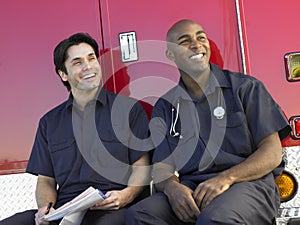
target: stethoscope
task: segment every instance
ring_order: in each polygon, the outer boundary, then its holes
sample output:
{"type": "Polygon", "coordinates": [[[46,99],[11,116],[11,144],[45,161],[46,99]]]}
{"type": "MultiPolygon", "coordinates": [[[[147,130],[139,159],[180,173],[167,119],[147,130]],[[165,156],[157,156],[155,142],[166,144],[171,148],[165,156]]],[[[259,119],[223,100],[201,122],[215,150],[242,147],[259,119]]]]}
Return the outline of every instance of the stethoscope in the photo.
{"type": "MultiPolygon", "coordinates": [[[[176,108],[176,114],[174,119],[175,109],[175,107],[172,106],[171,113],[171,125],[170,130],[169,132],[172,137],[178,137],[181,139],[183,136],[177,131],[176,130],[176,125],[178,121],[180,106],[180,101],[178,97],[176,108]]],[[[215,107],[213,111],[213,115],[219,120],[223,119],[225,115],[225,110],[222,103],[222,98],[221,93],[222,91],[220,87],[220,91],[218,93],[218,103],[216,107],[215,107]]]]}
{"type": "Polygon", "coordinates": [[[176,125],[178,120],[179,114],[180,105],[180,101],[178,98],[176,108],[176,112],[175,121],[174,118],[174,113],[175,109],[172,105],[171,119],[171,123],[170,132],[169,132],[172,137],[177,137],[182,138],[182,134],[181,136],[180,133],[176,131],[176,125]]]}

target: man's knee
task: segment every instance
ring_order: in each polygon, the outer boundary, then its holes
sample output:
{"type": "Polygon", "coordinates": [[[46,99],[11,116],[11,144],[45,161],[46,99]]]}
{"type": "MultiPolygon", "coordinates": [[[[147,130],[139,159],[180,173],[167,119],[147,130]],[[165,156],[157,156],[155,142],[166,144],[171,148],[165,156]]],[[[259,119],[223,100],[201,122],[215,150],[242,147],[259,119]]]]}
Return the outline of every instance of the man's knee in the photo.
{"type": "Polygon", "coordinates": [[[209,225],[241,225],[245,224],[243,216],[233,210],[229,209],[219,208],[221,209],[215,209],[211,210],[205,209],[201,212],[197,219],[197,221],[196,225],[204,225],[202,224],[209,225]]]}
{"type": "Polygon", "coordinates": [[[145,199],[128,208],[128,209],[125,215],[126,220],[126,224],[130,225],[135,224],[166,224],[162,222],[167,215],[168,217],[170,209],[169,204],[165,196],[161,193],[159,193],[145,199]]]}
{"type": "Polygon", "coordinates": [[[139,218],[139,214],[140,214],[138,206],[137,208],[136,205],[132,205],[134,206],[129,207],[126,212],[125,215],[125,219],[128,225],[129,224],[134,224],[135,218],[139,218]]]}
{"type": "Polygon", "coordinates": [[[35,225],[35,213],[38,211],[36,210],[29,210],[15,214],[12,216],[5,219],[1,221],[0,220],[0,225],[20,225],[18,224],[27,225],[35,225]]]}
{"type": "Polygon", "coordinates": [[[216,224],[213,221],[213,216],[214,218],[213,212],[211,212],[203,210],[200,214],[197,219],[197,221],[196,225],[205,224],[205,225],[209,225],[216,224]]]}

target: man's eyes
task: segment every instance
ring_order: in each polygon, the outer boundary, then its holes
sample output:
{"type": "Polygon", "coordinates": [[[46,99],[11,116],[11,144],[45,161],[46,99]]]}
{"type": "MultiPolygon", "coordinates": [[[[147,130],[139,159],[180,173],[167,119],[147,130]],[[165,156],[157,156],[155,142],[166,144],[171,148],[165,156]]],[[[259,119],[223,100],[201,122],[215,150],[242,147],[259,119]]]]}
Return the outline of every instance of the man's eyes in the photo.
{"type": "Polygon", "coordinates": [[[190,43],[190,40],[183,40],[181,41],[177,44],[182,45],[190,43]]]}
{"type": "MultiPolygon", "coordinates": [[[[74,60],[72,64],[75,65],[81,65],[82,64],[82,60],[76,60],[75,62],[74,60]]],[[[92,62],[96,60],[96,57],[94,56],[92,56],[88,58],[88,61],[92,62]]]]}
{"type": "Polygon", "coordinates": [[[81,61],[75,61],[74,60],[73,65],[81,65],[81,61]]]}
{"type": "MultiPolygon", "coordinates": [[[[190,39],[185,39],[180,41],[179,41],[178,45],[184,45],[189,44],[193,41],[190,39]]],[[[197,40],[202,42],[206,42],[207,38],[204,36],[200,36],[196,38],[198,39],[197,40]]]]}

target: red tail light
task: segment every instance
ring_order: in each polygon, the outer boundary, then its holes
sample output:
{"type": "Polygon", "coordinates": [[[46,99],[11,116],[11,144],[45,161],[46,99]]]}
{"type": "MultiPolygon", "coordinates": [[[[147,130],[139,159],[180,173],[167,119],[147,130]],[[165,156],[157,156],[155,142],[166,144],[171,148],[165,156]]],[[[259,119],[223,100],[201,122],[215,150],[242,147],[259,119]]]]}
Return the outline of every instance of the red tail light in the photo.
{"type": "Polygon", "coordinates": [[[300,139],[300,116],[294,116],[290,118],[289,121],[290,125],[292,129],[291,136],[294,139],[300,139]]]}

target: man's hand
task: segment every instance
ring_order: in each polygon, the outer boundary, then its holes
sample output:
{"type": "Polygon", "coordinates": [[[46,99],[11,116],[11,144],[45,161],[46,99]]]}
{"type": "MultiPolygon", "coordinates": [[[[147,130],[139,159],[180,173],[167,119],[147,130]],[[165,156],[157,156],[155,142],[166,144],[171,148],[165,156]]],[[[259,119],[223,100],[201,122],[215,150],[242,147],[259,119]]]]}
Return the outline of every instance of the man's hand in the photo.
{"type": "MultiPolygon", "coordinates": [[[[50,223],[41,219],[47,212],[48,214],[48,206],[49,202],[51,202],[55,204],[57,195],[57,191],[56,188],[57,184],[54,178],[42,175],[38,175],[37,185],[36,190],[36,199],[38,207],[38,211],[35,215],[35,221],[36,225],[47,225],[50,223]]],[[[51,207],[49,211],[51,211],[55,210],[55,209],[51,207]]]]}
{"type": "Polygon", "coordinates": [[[192,190],[186,186],[181,184],[177,182],[170,182],[167,187],[166,190],[166,194],[168,197],[171,206],[174,212],[179,219],[185,222],[189,222],[194,223],[199,215],[200,211],[195,202],[192,195],[192,190]]]}
{"type": "Polygon", "coordinates": [[[216,176],[199,184],[198,186],[195,190],[193,194],[196,203],[200,210],[204,209],[213,199],[224,192],[229,189],[232,184],[230,182],[226,177],[220,176],[216,176]]]}
{"type": "Polygon", "coordinates": [[[235,183],[255,180],[264,176],[269,173],[275,168],[279,165],[282,159],[282,148],[279,136],[277,132],[274,132],[261,140],[258,145],[258,149],[251,154],[247,159],[240,163],[222,172],[217,176],[199,184],[195,191],[194,190],[193,196],[199,208],[202,209],[206,207],[213,199],[227,190],[235,183]]]}
{"type": "MultiPolygon", "coordinates": [[[[50,222],[40,219],[47,213],[48,213],[47,206],[44,207],[40,208],[39,208],[37,213],[35,215],[35,224],[38,225],[49,225],[50,222]]],[[[54,208],[50,208],[50,211],[49,212],[56,210],[54,208]]]]}
{"type": "Polygon", "coordinates": [[[106,193],[106,196],[107,198],[97,203],[92,207],[89,209],[94,210],[117,210],[123,207],[128,204],[129,197],[127,195],[124,190],[120,190],[122,191],[110,191],[106,193]]]}

